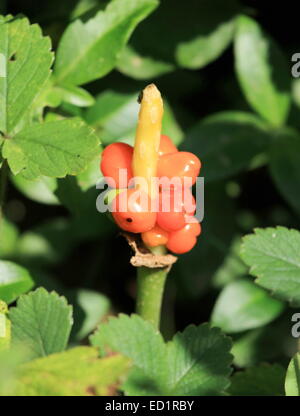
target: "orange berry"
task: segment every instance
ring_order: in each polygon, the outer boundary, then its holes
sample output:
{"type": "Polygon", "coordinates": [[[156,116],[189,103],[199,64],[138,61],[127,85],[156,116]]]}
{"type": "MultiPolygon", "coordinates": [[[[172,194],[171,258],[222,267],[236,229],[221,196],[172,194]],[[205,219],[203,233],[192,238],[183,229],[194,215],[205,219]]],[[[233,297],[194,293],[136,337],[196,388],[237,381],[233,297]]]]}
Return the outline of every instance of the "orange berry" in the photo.
{"type": "Polygon", "coordinates": [[[161,137],[159,149],[159,156],[164,156],[162,155],[178,152],[178,150],[169,137],[165,135],[161,135],[161,137]]]}
{"type": "Polygon", "coordinates": [[[168,233],[157,225],[155,225],[152,229],[141,234],[142,239],[145,245],[149,247],[155,247],[160,245],[164,245],[167,243],[168,239],[168,233]]]}
{"type": "Polygon", "coordinates": [[[178,200],[175,196],[174,192],[170,191],[162,191],[159,195],[159,210],[157,214],[157,224],[163,229],[169,232],[181,229],[185,224],[185,214],[181,198],[178,200]]]}
{"type": "Polygon", "coordinates": [[[131,164],[132,164],[133,147],[127,144],[116,142],[118,143],[113,143],[107,146],[102,153],[102,156],[100,168],[102,172],[105,177],[112,178],[112,180],[108,180],[108,184],[112,187],[118,188],[122,187],[124,188],[128,186],[128,182],[133,176],[131,164]],[[122,185],[119,180],[119,175],[120,169],[127,169],[127,181],[122,185]]]}
{"type": "Polygon", "coordinates": [[[169,233],[168,241],[166,245],[169,250],[176,254],[181,254],[189,252],[195,245],[197,241],[197,239],[193,229],[190,224],[186,224],[182,229],[169,233]]]}
{"type": "Polygon", "coordinates": [[[194,184],[198,175],[199,175],[201,164],[200,160],[193,154],[189,152],[176,152],[178,153],[166,154],[159,158],[157,171],[157,175],[159,178],[165,176],[170,179],[172,178],[179,177],[183,180],[184,177],[188,177],[192,178],[192,184],[194,184]]]}
{"type": "Polygon", "coordinates": [[[140,233],[148,231],[154,227],[156,220],[156,213],[151,211],[151,201],[148,195],[141,191],[134,189],[128,189],[121,192],[116,196],[112,202],[112,216],[119,227],[126,231],[134,233],[140,233]]]}

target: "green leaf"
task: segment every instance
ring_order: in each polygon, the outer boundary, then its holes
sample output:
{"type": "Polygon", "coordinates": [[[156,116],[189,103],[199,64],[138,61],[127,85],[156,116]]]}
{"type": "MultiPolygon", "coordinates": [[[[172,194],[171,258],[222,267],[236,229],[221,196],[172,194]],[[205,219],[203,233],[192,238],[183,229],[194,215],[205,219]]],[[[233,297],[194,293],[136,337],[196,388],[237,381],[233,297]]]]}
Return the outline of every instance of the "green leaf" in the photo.
{"type": "Polygon", "coordinates": [[[211,320],[213,325],[220,327],[225,333],[234,333],[259,327],[268,323],[278,317],[283,310],[284,304],[280,301],[269,296],[265,290],[259,287],[249,280],[244,279],[232,282],[225,287],[218,297],[213,310],[211,320]]]}
{"type": "Polygon", "coordinates": [[[68,305],[66,299],[58,295],[54,292],[49,293],[42,287],[27,295],[23,295],[18,299],[17,306],[11,309],[9,315],[12,325],[12,341],[13,345],[22,345],[27,348],[31,359],[32,359],[63,351],[66,347],[73,322],[72,317],[72,307],[68,305]]]}
{"type": "Polygon", "coordinates": [[[16,188],[23,194],[28,198],[34,201],[45,204],[50,205],[59,205],[59,201],[54,192],[57,187],[57,180],[46,176],[42,176],[34,180],[27,180],[20,174],[16,175],[11,175],[11,179],[16,188]]]}
{"type": "Polygon", "coordinates": [[[72,247],[72,235],[70,227],[70,222],[64,218],[56,217],[36,226],[25,232],[19,238],[16,252],[18,260],[23,264],[29,265],[27,267],[35,266],[56,264],[62,261],[70,251],[72,247]]]}
{"type": "Polygon", "coordinates": [[[273,125],[282,125],[287,118],[290,104],[290,71],[287,64],[287,60],[271,39],[263,33],[258,24],[251,17],[240,16],[237,21],[237,26],[235,34],[235,62],[238,79],[241,87],[249,104],[261,115],[273,125]]]}
{"type": "Polygon", "coordinates": [[[266,149],[269,142],[269,135],[264,124],[259,118],[252,114],[242,112],[230,111],[215,114],[206,118],[194,126],[187,134],[184,144],[185,149],[194,153],[200,158],[203,163],[203,169],[201,173],[205,178],[206,182],[222,179],[233,175],[244,169],[248,168],[253,158],[266,149]]]}
{"type": "Polygon", "coordinates": [[[28,271],[24,268],[10,261],[0,260],[0,299],[7,303],[11,303],[17,299],[20,295],[27,292],[32,288],[34,283],[28,271]]]}
{"type": "Polygon", "coordinates": [[[245,276],[248,270],[246,265],[244,263],[240,258],[239,254],[240,248],[240,236],[235,238],[231,244],[224,260],[220,266],[217,270],[213,277],[213,285],[217,288],[222,288],[229,283],[245,276]]]}
{"type": "Polygon", "coordinates": [[[237,5],[233,0],[225,3],[220,0],[218,1],[202,1],[200,10],[201,14],[198,16],[198,22],[193,27],[193,34],[179,42],[176,53],[177,62],[180,66],[191,69],[198,69],[205,66],[219,57],[230,44],[233,38],[235,19],[237,11],[237,5]]]}
{"type": "Polygon", "coordinates": [[[117,69],[122,73],[135,79],[140,80],[154,79],[155,78],[173,71],[175,69],[175,65],[169,63],[162,60],[154,59],[150,57],[143,55],[139,53],[130,45],[126,45],[123,50],[120,54],[117,64],[117,69]]]}
{"type": "Polygon", "coordinates": [[[16,136],[10,140],[6,140],[3,147],[3,156],[8,159],[9,166],[14,174],[21,173],[27,179],[34,179],[39,176],[43,175],[53,177],[63,177],[68,174],[75,175],[84,169],[93,158],[99,146],[99,141],[92,129],[79,119],[62,120],[33,125],[22,130],[16,136]]]}
{"type": "Polygon", "coordinates": [[[286,396],[300,396],[300,353],[297,353],[292,359],[289,364],[288,369],[286,375],[285,384],[285,388],[286,396]]]}
{"type": "Polygon", "coordinates": [[[101,348],[107,345],[113,350],[121,353],[132,360],[135,367],[124,387],[126,395],[194,395],[199,396],[220,394],[228,384],[228,378],[230,371],[231,356],[229,352],[231,343],[216,327],[212,329],[206,324],[197,327],[192,325],[188,327],[181,333],[177,333],[169,343],[164,343],[160,333],[156,331],[152,325],[135,314],[130,317],[121,314],[118,318],[111,318],[108,323],[100,325],[99,329],[91,338],[92,344],[101,348]]]}
{"type": "Polygon", "coordinates": [[[229,393],[234,396],[284,396],[284,385],[285,371],[283,367],[277,364],[271,365],[264,364],[259,366],[250,368],[242,372],[238,372],[234,374],[231,380],[231,385],[228,390],[229,393]]]}
{"type": "MultiPolygon", "coordinates": [[[[6,303],[1,300],[0,301],[0,352],[6,350],[10,347],[11,335],[11,323],[9,319],[7,318],[8,308],[6,303]]],[[[1,380],[0,383],[1,385],[1,380]]]]}
{"type": "Polygon", "coordinates": [[[122,140],[126,138],[134,137],[137,122],[139,107],[137,100],[138,92],[131,94],[120,93],[116,91],[108,90],[98,95],[96,99],[96,103],[84,112],[84,118],[86,122],[94,127],[98,133],[102,143],[106,145],[113,142],[122,140]]]}
{"type": "Polygon", "coordinates": [[[132,32],[138,23],[146,17],[158,4],[157,0],[112,0],[104,11],[99,11],[96,16],[84,23],[78,19],[69,25],[63,35],[58,48],[54,73],[58,84],[68,84],[81,85],[98,78],[102,77],[112,70],[116,63],[118,55],[128,40],[132,32]]]}
{"type": "Polygon", "coordinates": [[[17,244],[19,233],[17,227],[12,223],[6,219],[7,218],[2,217],[0,227],[0,232],[1,236],[0,241],[0,257],[3,258],[7,258],[11,257],[14,253],[17,246],[17,244]]]}
{"type": "Polygon", "coordinates": [[[113,395],[116,391],[118,383],[127,373],[129,364],[128,360],[119,355],[101,359],[98,358],[98,354],[96,349],[90,347],[82,346],[60,353],[54,354],[50,356],[34,360],[21,366],[18,379],[14,391],[14,395],[19,396],[102,396],[113,395]]]}
{"type": "Polygon", "coordinates": [[[30,112],[32,104],[50,75],[50,67],[52,63],[53,56],[50,50],[51,46],[50,39],[43,37],[40,27],[35,24],[31,26],[27,18],[6,16],[0,18],[0,54],[1,58],[0,79],[0,131],[9,134],[13,131],[25,116],[30,112]]]}
{"type": "Polygon", "coordinates": [[[90,290],[83,289],[79,289],[71,292],[68,296],[68,298],[71,302],[74,308],[74,325],[72,329],[72,333],[73,337],[77,340],[83,339],[93,331],[97,326],[101,320],[109,311],[110,306],[110,302],[108,298],[100,293],[90,290]]]}
{"type": "Polygon", "coordinates": [[[300,171],[299,159],[300,145],[300,136],[297,131],[289,130],[281,133],[271,148],[270,157],[270,162],[269,166],[272,177],[279,190],[282,195],[290,204],[294,208],[296,212],[300,214],[300,197],[299,193],[300,171]]]}
{"type": "Polygon", "coordinates": [[[250,273],[256,277],[256,283],[265,288],[271,291],[272,294],[281,299],[289,302],[294,306],[300,306],[300,232],[296,230],[290,229],[283,227],[275,227],[277,228],[255,229],[253,234],[249,235],[244,238],[241,250],[241,257],[250,268],[250,273]]]}
{"type": "Polygon", "coordinates": [[[87,91],[82,88],[81,88],[74,86],[59,86],[59,87],[54,88],[58,90],[61,96],[62,101],[66,102],[79,107],[88,107],[94,104],[95,101],[93,96],[87,91]]]}
{"type": "Polygon", "coordinates": [[[283,357],[287,358],[289,355],[289,351],[294,351],[297,347],[297,340],[291,336],[290,311],[287,311],[285,315],[284,313],[280,318],[268,325],[252,330],[246,332],[234,337],[234,341],[232,351],[231,351],[234,356],[234,364],[240,368],[253,366],[266,361],[274,361],[283,357]]]}
{"type": "Polygon", "coordinates": [[[234,18],[240,7],[235,0],[227,0],[226,4],[220,0],[190,0],[187,4],[183,2],[177,2],[174,8],[174,0],[165,0],[160,3],[160,7],[147,19],[138,26],[133,35],[128,47],[123,50],[117,65],[118,69],[123,73],[136,79],[150,79],[174,71],[178,65],[187,68],[195,69],[205,66],[220,56],[232,39],[234,24],[234,18]],[[155,34],[155,42],[152,35],[155,34]]]}

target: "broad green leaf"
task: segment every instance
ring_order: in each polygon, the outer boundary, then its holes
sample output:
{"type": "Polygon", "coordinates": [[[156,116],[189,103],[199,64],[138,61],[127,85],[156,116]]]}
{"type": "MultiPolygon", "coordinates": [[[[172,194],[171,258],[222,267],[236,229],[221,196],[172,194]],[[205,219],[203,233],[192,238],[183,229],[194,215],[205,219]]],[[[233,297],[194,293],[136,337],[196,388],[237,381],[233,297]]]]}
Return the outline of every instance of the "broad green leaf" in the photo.
{"type": "Polygon", "coordinates": [[[275,227],[277,228],[255,229],[253,234],[249,235],[244,238],[241,250],[241,257],[250,268],[250,273],[257,278],[256,283],[272,292],[270,293],[281,299],[289,302],[294,306],[300,306],[300,232],[296,230],[290,229],[283,227],[275,227]]]}
{"type": "Polygon", "coordinates": [[[239,254],[240,246],[240,236],[234,239],[223,262],[217,270],[213,277],[213,285],[218,288],[222,288],[229,283],[238,279],[239,278],[244,277],[247,273],[247,267],[244,263],[240,258],[239,254]]]}
{"type": "Polygon", "coordinates": [[[79,289],[69,293],[68,298],[71,302],[74,308],[74,325],[72,329],[72,334],[75,339],[79,340],[83,339],[93,331],[97,326],[101,320],[109,311],[110,306],[110,302],[108,298],[100,293],[91,290],[83,289],[79,289]]]}
{"type": "Polygon", "coordinates": [[[33,125],[22,130],[13,138],[5,141],[3,148],[3,156],[8,159],[9,166],[14,174],[20,173],[27,179],[34,179],[40,176],[63,177],[68,174],[75,175],[84,169],[93,158],[99,146],[99,141],[93,130],[82,121],[77,119],[62,120],[33,125]]]}
{"type": "Polygon", "coordinates": [[[27,267],[35,266],[56,264],[62,261],[70,251],[72,247],[72,236],[70,222],[64,218],[57,217],[36,226],[25,232],[19,237],[16,252],[18,260],[23,264],[29,265],[27,267]]]}
{"type": "Polygon", "coordinates": [[[123,50],[120,54],[117,64],[117,69],[122,73],[133,78],[138,80],[142,80],[153,79],[157,77],[171,72],[175,69],[175,65],[171,63],[166,62],[162,60],[156,59],[143,55],[139,53],[130,45],[126,45],[123,50]]]}
{"type": "Polygon", "coordinates": [[[235,63],[238,80],[248,102],[256,111],[272,124],[277,126],[283,124],[287,118],[290,104],[290,71],[287,64],[287,60],[282,54],[275,44],[267,35],[263,33],[259,25],[252,18],[245,16],[240,16],[237,21],[237,27],[235,33],[235,63]]]}
{"type": "Polygon", "coordinates": [[[265,325],[278,317],[283,310],[284,304],[280,301],[269,296],[269,294],[250,280],[242,279],[233,282],[227,285],[222,291],[216,301],[212,314],[211,320],[213,325],[220,327],[225,333],[234,333],[259,327],[265,325]]]}
{"type": "Polygon", "coordinates": [[[134,134],[137,123],[139,107],[137,100],[138,92],[132,94],[115,92],[117,91],[107,90],[98,95],[96,99],[96,103],[84,112],[84,118],[86,122],[94,127],[99,135],[103,144],[107,144],[127,138],[134,137],[134,134]]]}
{"type": "Polygon", "coordinates": [[[165,0],[160,3],[160,7],[148,18],[138,26],[133,35],[129,45],[121,54],[117,66],[121,72],[136,79],[151,79],[175,70],[179,66],[194,69],[205,66],[220,56],[232,39],[234,24],[234,18],[240,7],[235,0],[227,0],[226,4],[220,0],[189,0],[188,5],[184,2],[177,2],[174,8],[174,0],[165,0]]]}
{"type": "Polygon", "coordinates": [[[197,327],[192,325],[188,327],[181,333],[177,333],[170,342],[165,343],[159,333],[152,325],[136,315],[129,317],[125,315],[119,315],[119,317],[110,319],[107,323],[100,325],[99,329],[91,338],[92,344],[103,349],[107,345],[114,351],[119,352],[132,360],[135,366],[128,380],[124,385],[126,395],[192,395],[199,396],[220,394],[228,385],[228,377],[230,373],[231,356],[229,352],[231,343],[216,327],[212,329],[206,324],[197,327]]]}
{"type": "Polygon", "coordinates": [[[22,345],[27,349],[32,359],[63,351],[66,347],[69,337],[73,321],[72,316],[72,307],[68,305],[66,299],[58,295],[54,292],[49,293],[44,288],[40,288],[26,295],[22,295],[17,302],[17,306],[10,310],[9,317],[12,323],[12,341],[13,345],[22,345]]]}
{"type": "Polygon", "coordinates": [[[57,187],[57,179],[45,176],[42,176],[34,180],[26,180],[23,176],[19,174],[20,175],[11,175],[11,179],[16,188],[23,194],[28,198],[34,201],[45,204],[50,205],[59,205],[58,199],[54,193],[57,187]]]}
{"type": "Polygon", "coordinates": [[[129,360],[119,355],[99,359],[97,349],[89,347],[82,346],[71,349],[67,351],[36,359],[21,366],[14,390],[14,395],[19,396],[104,396],[115,395],[119,383],[126,374],[129,366],[129,360]]]}
{"type": "Polygon", "coordinates": [[[19,233],[17,227],[12,223],[5,218],[3,217],[1,218],[0,229],[0,236],[1,234],[0,243],[0,257],[3,258],[10,258],[14,253],[16,249],[19,233]]]}
{"type": "Polygon", "coordinates": [[[206,118],[195,125],[188,132],[184,142],[184,149],[193,152],[200,158],[203,163],[203,168],[200,173],[205,177],[205,182],[222,179],[230,176],[248,168],[252,159],[266,149],[269,141],[269,135],[263,122],[253,114],[241,112],[230,111],[215,114],[206,118]]]}
{"type": "Polygon", "coordinates": [[[233,347],[231,352],[234,356],[234,363],[237,367],[241,368],[254,366],[264,362],[271,361],[273,362],[281,357],[289,358],[290,351],[294,351],[297,347],[297,340],[291,336],[290,310],[289,310],[281,316],[281,317],[270,324],[253,330],[251,330],[234,337],[233,347]]]}
{"type": "Polygon", "coordinates": [[[283,197],[287,200],[294,209],[300,214],[300,197],[299,193],[300,171],[299,159],[300,147],[300,136],[297,132],[289,130],[290,131],[283,132],[272,145],[270,155],[270,171],[273,179],[283,197]]]}
{"type": "Polygon", "coordinates": [[[297,353],[292,359],[290,362],[286,375],[285,384],[285,390],[286,396],[300,396],[300,353],[297,353]]]}
{"type": "Polygon", "coordinates": [[[285,371],[283,367],[277,364],[269,365],[264,364],[256,367],[249,368],[244,371],[235,373],[231,380],[231,384],[228,390],[229,394],[235,396],[284,396],[284,385],[285,371]]]}
{"type": "Polygon", "coordinates": [[[35,24],[31,26],[27,18],[19,17],[6,16],[0,18],[0,123],[0,131],[9,135],[15,129],[24,117],[30,111],[33,102],[43,87],[50,74],[50,67],[52,63],[53,56],[50,50],[51,46],[50,39],[42,36],[41,28],[35,24]]]}
{"type": "Polygon", "coordinates": [[[198,17],[198,23],[193,25],[193,35],[188,37],[188,39],[182,38],[177,47],[176,54],[177,61],[180,66],[191,69],[198,69],[203,67],[218,58],[229,45],[233,38],[235,20],[236,14],[238,10],[236,2],[228,0],[225,4],[222,0],[210,0],[200,2],[200,14],[198,17]]]}
{"type": "Polygon", "coordinates": [[[80,19],[76,20],[69,25],[63,35],[58,48],[54,73],[58,84],[69,84],[80,85],[101,77],[105,75],[112,70],[116,63],[118,55],[128,40],[132,32],[138,23],[146,17],[158,4],[157,0],[112,0],[104,11],[99,11],[96,16],[84,23],[80,19]]]}
{"type": "Polygon", "coordinates": [[[87,91],[82,88],[74,86],[58,86],[54,89],[57,89],[59,91],[62,101],[66,102],[79,107],[88,107],[94,104],[95,101],[92,95],[87,91]]]}
{"type": "Polygon", "coordinates": [[[20,295],[27,292],[32,288],[34,283],[28,271],[24,268],[10,261],[0,260],[0,299],[7,303],[11,303],[17,299],[20,295]]]}

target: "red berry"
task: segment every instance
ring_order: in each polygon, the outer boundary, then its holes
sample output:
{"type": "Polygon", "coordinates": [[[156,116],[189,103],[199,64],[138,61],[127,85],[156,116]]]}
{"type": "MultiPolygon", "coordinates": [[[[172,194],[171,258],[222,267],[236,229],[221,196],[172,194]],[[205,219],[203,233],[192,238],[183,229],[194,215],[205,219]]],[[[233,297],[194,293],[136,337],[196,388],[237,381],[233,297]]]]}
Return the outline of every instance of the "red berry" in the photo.
{"type": "Polygon", "coordinates": [[[194,234],[195,236],[199,236],[200,235],[202,230],[201,225],[196,218],[189,215],[186,215],[186,227],[190,229],[194,234]],[[192,220],[192,222],[188,221],[187,220],[187,219],[192,220]]]}
{"type": "Polygon", "coordinates": [[[178,150],[169,137],[165,135],[161,135],[161,137],[159,149],[159,156],[164,156],[162,155],[178,152],[178,150]]]}
{"type": "Polygon", "coordinates": [[[144,242],[146,246],[151,247],[155,247],[160,245],[164,245],[167,243],[168,239],[168,233],[157,225],[155,225],[152,229],[148,231],[141,234],[143,242],[144,242]]]}
{"type": "Polygon", "coordinates": [[[126,231],[134,233],[140,233],[148,231],[154,227],[156,220],[156,213],[151,211],[151,201],[148,195],[141,191],[134,189],[127,189],[127,190],[120,192],[115,198],[112,203],[112,216],[119,227],[126,231]]]}
{"type": "Polygon", "coordinates": [[[173,231],[181,229],[185,224],[185,214],[181,198],[179,199],[176,198],[176,193],[169,191],[164,191],[159,194],[159,210],[157,214],[157,224],[162,228],[167,231],[173,231]]]}
{"type": "Polygon", "coordinates": [[[198,175],[199,175],[201,164],[200,160],[193,154],[189,152],[176,152],[178,153],[167,154],[159,158],[158,164],[157,175],[159,178],[165,176],[169,178],[169,179],[177,177],[183,178],[188,177],[192,178],[192,184],[194,184],[198,175]]]}
{"type": "Polygon", "coordinates": [[[131,168],[133,152],[133,147],[127,144],[123,143],[112,143],[105,148],[102,154],[102,156],[100,168],[104,176],[114,179],[110,181],[108,179],[108,184],[112,187],[121,188],[119,187],[126,188],[128,185],[129,180],[133,177],[132,168],[131,168]],[[119,178],[119,173],[120,169],[127,169],[127,180],[124,184],[120,183],[119,178]]]}
{"type": "Polygon", "coordinates": [[[187,224],[186,226],[181,229],[177,231],[171,232],[169,235],[168,241],[166,247],[171,251],[176,254],[181,254],[189,252],[195,245],[197,241],[196,234],[195,236],[194,231],[190,225],[191,224],[187,224]]]}

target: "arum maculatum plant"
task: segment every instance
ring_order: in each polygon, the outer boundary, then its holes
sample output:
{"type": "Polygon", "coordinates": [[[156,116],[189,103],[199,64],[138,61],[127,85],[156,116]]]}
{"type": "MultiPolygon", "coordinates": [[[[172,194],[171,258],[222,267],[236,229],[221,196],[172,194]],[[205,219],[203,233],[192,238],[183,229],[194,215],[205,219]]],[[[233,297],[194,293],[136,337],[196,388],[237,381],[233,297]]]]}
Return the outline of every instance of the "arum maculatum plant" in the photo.
{"type": "Polygon", "coordinates": [[[176,262],[176,256],[166,254],[168,250],[176,255],[186,253],[194,247],[201,232],[201,226],[197,219],[193,216],[196,210],[196,203],[190,188],[195,183],[200,171],[201,163],[197,156],[189,152],[179,151],[168,136],[162,134],[163,102],[160,92],[154,84],[150,84],[142,92],[139,98],[140,108],[137,128],[133,147],[125,143],[113,143],[106,147],[102,155],[101,170],[109,185],[117,188],[115,196],[110,203],[113,218],[117,225],[127,233],[127,239],[138,254],[131,262],[138,268],[137,313],[158,327],[160,320],[161,304],[166,277],[172,263],[176,262]]]}

